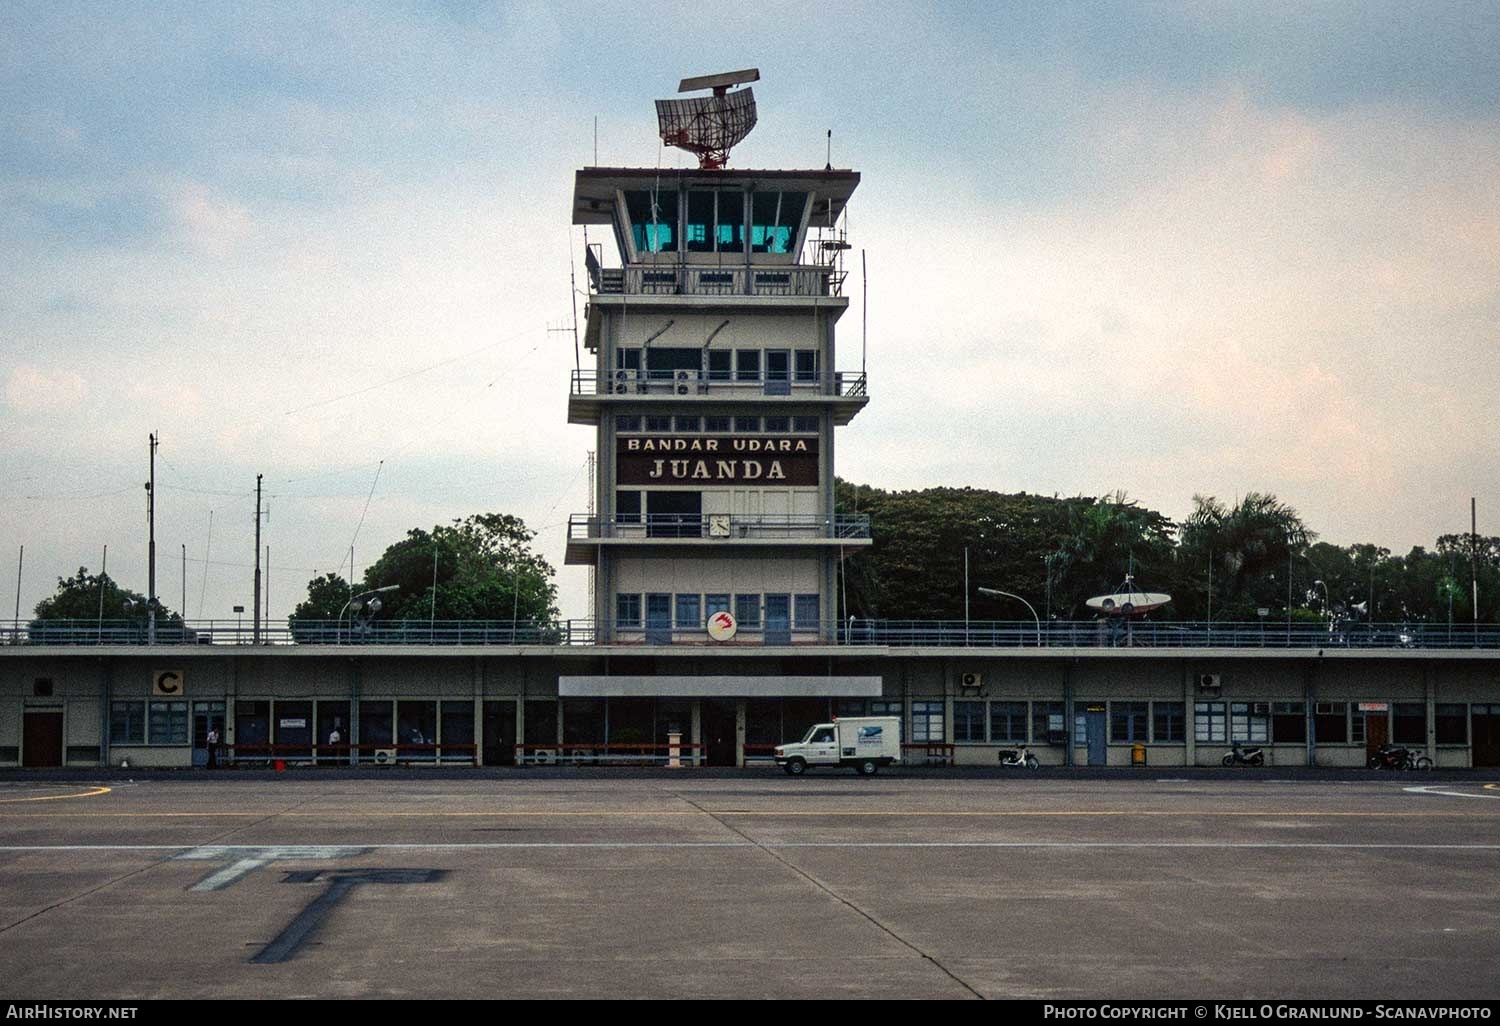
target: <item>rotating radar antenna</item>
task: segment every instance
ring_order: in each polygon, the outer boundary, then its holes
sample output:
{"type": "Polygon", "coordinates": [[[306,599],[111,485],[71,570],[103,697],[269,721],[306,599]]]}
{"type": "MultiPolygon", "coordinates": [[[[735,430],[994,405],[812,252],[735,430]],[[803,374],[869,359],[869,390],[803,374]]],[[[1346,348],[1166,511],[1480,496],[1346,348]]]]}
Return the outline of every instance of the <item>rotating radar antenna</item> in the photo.
{"type": "Polygon", "coordinates": [[[713,94],[706,96],[656,101],[660,136],[664,144],[686,150],[698,156],[701,169],[722,169],[727,162],[730,149],[746,137],[756,124],[757,114],[753,91],[749,88],[731,92],[731,86],[760,80],[759,69],[752,68],[739,71],[684,79],[679,84],[679,93],[711,88],[713,94]]]}

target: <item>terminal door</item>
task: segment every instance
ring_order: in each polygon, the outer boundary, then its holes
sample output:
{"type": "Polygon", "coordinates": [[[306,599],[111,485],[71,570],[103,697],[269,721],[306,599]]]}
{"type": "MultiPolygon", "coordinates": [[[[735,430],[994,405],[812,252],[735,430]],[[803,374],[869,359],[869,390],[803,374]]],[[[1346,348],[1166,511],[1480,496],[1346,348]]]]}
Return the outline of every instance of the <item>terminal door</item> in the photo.
{"type": "Polygon", "coordinates": [[[23,718],[23,766],[40,768],[61,767],[63,763],[63,712],[40,712],[26,711],[23,718]]]}
{"type": "Polygon", "coordinates": [[[516,718],[516,702],[512,700],[485,701],[483,716],[483,764],[488,766],[515,765],[515,745],[517,741],[516,718]]]}
{"type": "Polygon", "coordinates": [[[735,766],[737,762],[737,704],[734,700],[703,699],[700,708],[702,737],[707,766],[735,766]]]}
{"type": "Polygon", "coordinates": [[[1472,764],[1476,767],[1487,767],[1500,766],[1500,705],[1484,705],[1476,704],[1471,707],[1472,764]]]}

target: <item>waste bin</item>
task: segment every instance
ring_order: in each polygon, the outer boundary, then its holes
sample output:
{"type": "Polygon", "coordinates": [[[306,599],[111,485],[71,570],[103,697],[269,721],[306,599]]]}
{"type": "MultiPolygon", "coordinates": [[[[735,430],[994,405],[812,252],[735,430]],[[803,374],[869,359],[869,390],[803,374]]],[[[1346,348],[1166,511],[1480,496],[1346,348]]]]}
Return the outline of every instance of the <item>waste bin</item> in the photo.
{"type": "Polygon", "coordinates": [[[1131,753],[1131,766],[1147,766],[1147,750],[1145,745],[1140,743],[1132,744],[1131,753]]]}

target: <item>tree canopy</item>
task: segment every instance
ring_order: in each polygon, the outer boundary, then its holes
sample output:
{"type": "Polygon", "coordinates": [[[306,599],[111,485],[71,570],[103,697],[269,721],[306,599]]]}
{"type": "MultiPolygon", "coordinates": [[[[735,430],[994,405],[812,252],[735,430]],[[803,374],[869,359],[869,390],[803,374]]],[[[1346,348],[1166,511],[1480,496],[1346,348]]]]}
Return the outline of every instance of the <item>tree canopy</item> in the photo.
{"type": "Polygon", "coordinates": [[[397,590],[382,594],[381,621],[422,620],[514,620],[535,625],[551,625],[559,619],[553,568],[529,546],[535,536],[519,518],[505,514],[476,514],[429,530],[413,528],[366,569],[362,581],[352,586],[338,574],[327,574],[309,581],[307,598],[294,609],[291,619],[295,622],[337,619],[353,595],[396,584],[397,590]]]}
{"type": "MultiPolygon", "coordinates": [[[[94,575],[81,566],[76,574],[68,578],[59,578],[56,592],[36,605],[34,612],[34,621],[77,620],[135,620],[144,622],[148,619],[147,597],[138,592],[120,587],[108,574],[94,575]],[[126,607],[127,600],[133,605],[126,607]]],[[[180,615],[161,605],[158,599],[157,624],[182,621],[180,615]]]]}
{"type": "Polygon", "coordinates": [[[1268,493],[1251,492],[1229,504],[1211,496],[1194,496],[1194,509],[1181,525],[1123,495],[1063,498],[952,487],[890,492],[840,480],[836,485],[838,512],[870,514],[873,546],[847,554],[842,563],[841,615],[889,619],[961,619],[964,615],[964,550],[969,552],[970,613],[974,619],[1023,620],[1030,615],[1014,600],[979,595],[980,586],[1021,594],[1043,617],[1088,618],[1087,597],[1115,591],[1129,573],[1140,590],[1170,593],[1173,600],[1158,616],[1165,619],[1254,621],[1257,617],[1318,619],[1332,614],[1391,621],[1465,622],[1473,618],[1470,560],[1477,566],[1481,621],[1492,622],[1500,610],[1500,538],[1442,535],[1432,551],[1418,546],[1402,557],[1374,544],[1335,545],[1320,541],[1292,506],[1268,493]]]}

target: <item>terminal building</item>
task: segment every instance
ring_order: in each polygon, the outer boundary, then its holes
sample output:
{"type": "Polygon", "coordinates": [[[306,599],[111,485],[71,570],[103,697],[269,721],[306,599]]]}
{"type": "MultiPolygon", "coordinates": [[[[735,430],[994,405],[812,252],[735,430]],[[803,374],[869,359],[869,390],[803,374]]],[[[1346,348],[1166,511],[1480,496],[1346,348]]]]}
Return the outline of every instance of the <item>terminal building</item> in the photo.
{"type": "Polygon", "coordinates": [[[1027,629],[894,634],[840,628],[841,565],[872,544],[869,519],[837,510],[834,491],[836,438],[871,399],[862,363],[838,347],[837,325],[850,304],[844,290],[845,210],[861,178],[854,170],[739,170],[726,167],[728,148],[755,123],[747,73],[683,82],[714,95],[659,103],[663,140],[700,154],[695,170],[584,167],[576,173],[571,220],[603,237],[585,252],[589,294],[584,340],[589,365],[573,371],[567,417],[597,432],[594,509],[571,517],[563,563],[592,572],[592,619],[574,643],[523,635],[376,645],[299,642],[288,632],[262,644],[129,644],[100,624],[34,638],[18,623],[0,650],[0,766],[183,766],[206,763],[210,731],[218,733],[226,762],[641,763],[730,766],[769,762],[772,747],[835,715],[899,715],[908,762],[996,765],[998,752],[1028,744],[1044,765],[1218,765],[1233,740],[1264,746],[1270,766],[1361,766],[1385,740],[1415,746],[1443,767],[1500,766],[1500,635],[1473,633],[1471,645],[1426,649],[1334,647],[1288,630],[1286,645],[1221,626],[1193,645],[1112,647],[1094,630],[1034,639],[1027,629]]]}

